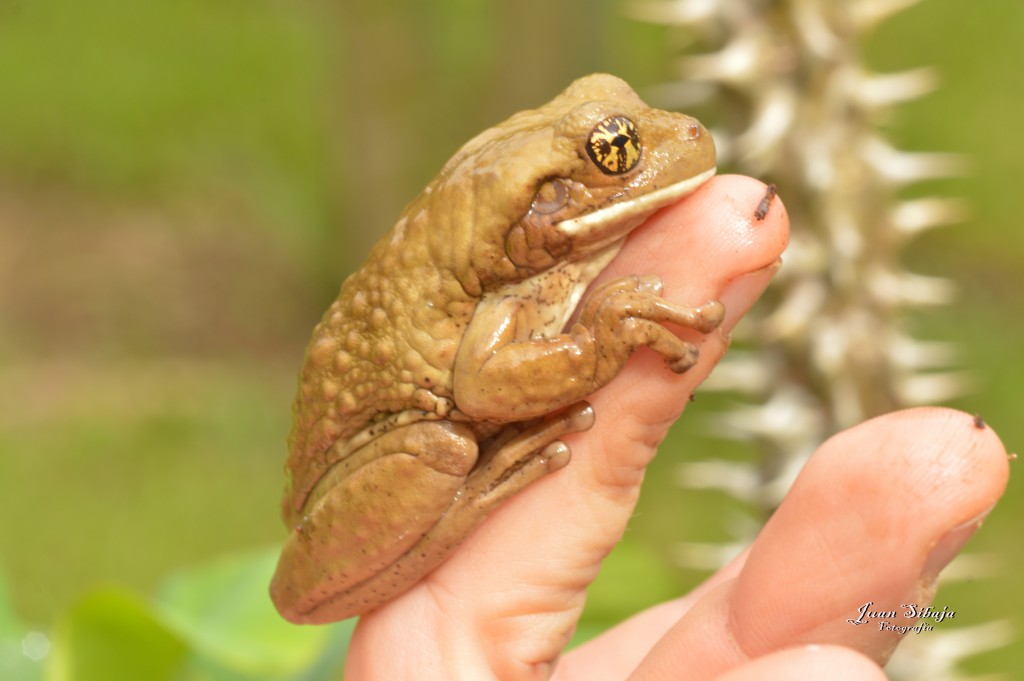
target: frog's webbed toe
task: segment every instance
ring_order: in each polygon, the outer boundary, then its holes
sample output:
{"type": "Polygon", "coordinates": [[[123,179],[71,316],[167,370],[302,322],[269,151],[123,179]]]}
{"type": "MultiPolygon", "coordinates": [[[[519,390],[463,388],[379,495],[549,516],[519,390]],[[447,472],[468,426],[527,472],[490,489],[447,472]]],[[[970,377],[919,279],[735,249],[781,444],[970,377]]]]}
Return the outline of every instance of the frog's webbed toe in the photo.
{"type": "Polygon", "coordinates": [[[595,287],[581,307],[578,318],[581,323],[587,326],[592,325],[594,319],[603,304],[620,294],[627,293],[643,294],[660,297],[663,287],[660,277],[656,275],[630,275],[606,282],[599,286],[595,287]]]}
{"type": "Polygon", "coordinates": [[[696,330],[701,333],[708,333],[719,327],[725,317],[725,307],[721,302],[712,300],[701,306],[694,308],[677,307],[677,314],[681,313],[681,318],[667,320],[696,330]]]}
{"type": "Polygon", "coordinates": [[[657,276],[638,276],[634,275],[614,280],[597,288],[583,305],[578,323],[589,329],[597,344],[598,358],[595,384],[602,385],[615,376],[635,349],[645,345],[662,355],[671,371],[682,373],[694,365],[698,358],[698,350],[694,345],[680,338],[662,324],[669,323],[707,333],[718,327],[724,318],[724,307],[719,301],[711,301],[699,307],[690,307],[674,304],[660,297],[661,281],[657,276]]]}
{"type": "Polygon", "coordinates": [[[473,501],[478,508],[488,508],[499,503],[543,476],[567,465],[571,457],[571,450],[559,438],[570,433],[588,430],[595,421],[594,411],[589,403],[581,401],[571,406],[553,418],[539,422],[523,430],[510,439],[498,438],[489,450],[481,455],[481,464],[471,473],[462,498],[473,501]]]}

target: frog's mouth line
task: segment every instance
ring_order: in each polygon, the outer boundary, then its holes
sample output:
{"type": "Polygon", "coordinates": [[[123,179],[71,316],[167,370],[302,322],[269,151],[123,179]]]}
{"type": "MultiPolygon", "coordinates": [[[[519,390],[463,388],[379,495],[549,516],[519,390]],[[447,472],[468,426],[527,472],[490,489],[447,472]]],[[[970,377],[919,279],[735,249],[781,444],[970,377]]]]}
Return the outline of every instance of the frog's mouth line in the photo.
{"type": "Polygon", "coordinates": [[[656,210],[693,192],[713,176],[717,170],[715,166],[702,173],[663,188],[650,192],[631,200],[620,202],[584,215],[557,223],[556,229],[572,240],[608,244],[624,236],[635,227],[638,223],[656,210]]]}

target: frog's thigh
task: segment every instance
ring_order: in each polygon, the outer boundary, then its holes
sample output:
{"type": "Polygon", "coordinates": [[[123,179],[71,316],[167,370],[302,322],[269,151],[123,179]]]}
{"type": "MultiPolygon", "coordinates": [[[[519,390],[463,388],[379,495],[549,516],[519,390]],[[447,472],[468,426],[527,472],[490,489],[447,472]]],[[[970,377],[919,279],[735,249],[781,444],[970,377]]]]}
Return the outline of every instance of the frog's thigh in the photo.
{"type": "Polygon", "coordinates": [[[416,423],[390,432],[350,454],[367,462],[335,480],[327,479],[328,490],[307,514],[286,543],[271,590],[276,603],[301,619],[333,597],[346,594],[361,582],[386,569],[428,533],[448,509],[477,459],[477,444],[470,430],[463,425],[440,421],[416,423]]]}

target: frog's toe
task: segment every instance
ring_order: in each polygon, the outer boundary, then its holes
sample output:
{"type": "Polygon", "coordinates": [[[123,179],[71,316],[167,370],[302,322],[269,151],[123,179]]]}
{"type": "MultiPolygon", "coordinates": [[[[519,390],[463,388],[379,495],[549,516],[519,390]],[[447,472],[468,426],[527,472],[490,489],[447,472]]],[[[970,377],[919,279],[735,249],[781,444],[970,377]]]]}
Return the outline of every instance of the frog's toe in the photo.
{"type": "Polygon", "coordinates": [[[696,346],[686,342],[683,354],[679,356],[667,359],[667,366],[675,373],[680,374],[685,372],[696,364],[699,358],[699,352],[696,346]]]}
{"type": "Polygon", "coordinates": [[[593,407],[587,401],[581,401],[569,407],[563,415],[569,432],[580,432],[588,430],[594,425],[596,417],[593,407]]]}
{"type": "Polygon", "coordinates": [[[637,284],[634,289],[636,292],[647,293],[657,296],[661,295],[663,291],[663,283],[659,275],[651,275],[637,276],[637,284]]]}
{"type": "Polygon", "coordinates": [[[725,313],[725,306],[719,301],[711,301],[695,309],[694,308],[695,318],[692,328],[702,333],[707,333],[712,331],[720,325],[724,319],[725,313]]]}
{"type": "Polygon", "coordinates": [[[568,445],[561,441],[555,441],[546,446],[541,452],[538,458],[538,464],[545,465],[549,473],[566,466],[569,462],[571,458],[571,450],[568,445]]]}

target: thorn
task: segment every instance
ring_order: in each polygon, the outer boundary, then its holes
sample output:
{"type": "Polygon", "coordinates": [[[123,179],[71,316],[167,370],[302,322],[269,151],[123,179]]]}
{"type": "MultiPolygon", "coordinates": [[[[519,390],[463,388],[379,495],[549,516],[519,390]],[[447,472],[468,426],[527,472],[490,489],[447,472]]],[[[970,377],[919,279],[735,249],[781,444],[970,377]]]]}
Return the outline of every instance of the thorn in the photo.
{"type": "Polygon", "coordinates": [[[963,200],[942,198],[923,198],[918,199],[907,200],[897,203],[890,213],[890,219],[893,225],[901,235],[912,236],[929,229],[964,220],[969,212],[963,200]]]}
{"type": "Polygon", "coordinates": [[[755,220],[760,221],[764,220],[768,213],[772,202],[777,193],[776,184],[772,183],[766,186],[765,194],[760,201],[754,213],[755,220]]]}
{"type": "Polygon", "coordinates": [[[852,88],[851,96],[869,108],[878,109],[898,103],[911,101],[927,94],[936,89],[938,82],[937,71],[929,66],[905,71],[886,74],[877,74],[859,73],[859,79],[852,88]]]}

